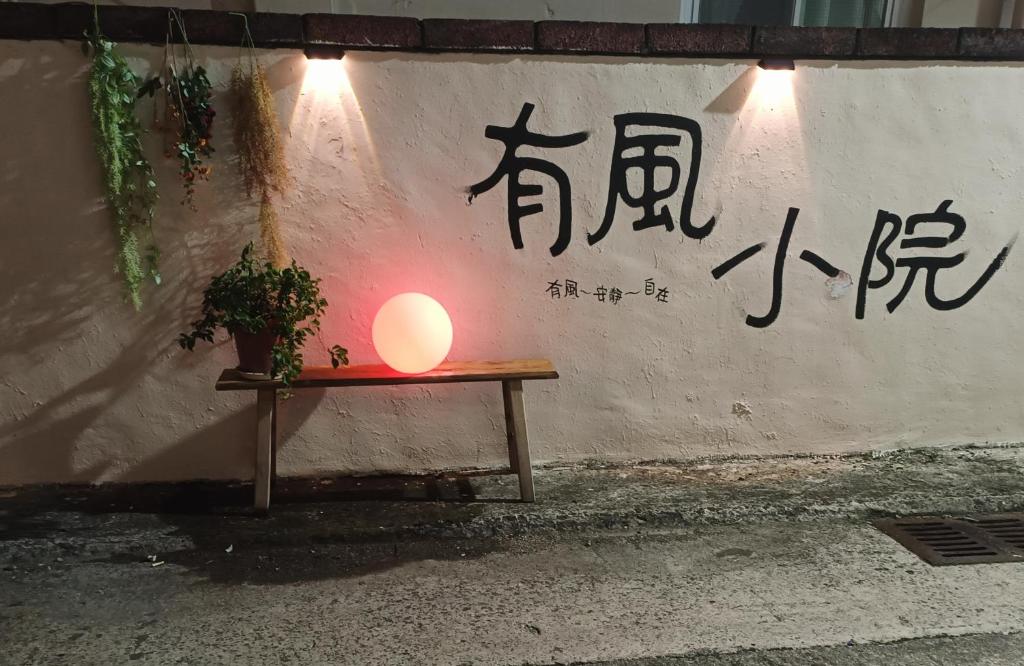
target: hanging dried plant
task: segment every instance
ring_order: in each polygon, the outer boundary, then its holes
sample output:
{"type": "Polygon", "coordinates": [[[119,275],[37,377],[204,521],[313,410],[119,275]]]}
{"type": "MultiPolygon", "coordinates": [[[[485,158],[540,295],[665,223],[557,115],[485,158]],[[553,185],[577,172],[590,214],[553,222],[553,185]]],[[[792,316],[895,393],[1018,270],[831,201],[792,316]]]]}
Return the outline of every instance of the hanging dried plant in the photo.
{"type": "Polygon", "coordinates": [[[288,266],[289,258],[284,246],[277,216],[271,197],[272,193],[283,193],[289,186],[290,177],[284,158],[284,153],[271,90],[264,70],[256,60],[253,44],[246,21],[244,49],[248,46],[248,56],[243,56],[232,72],[230,94],[234,125],[234,141],[239,157],[239,165],[249,197],[259,196],[261,204],[259,218],[261,250],[267,260],[279,267],[288,266]]]}
{"type": "Polygon", "coordinates": [[[128,66],[123,56],[115,50],[116,44],[105,39],[100,33],[97,14],[94,5],[94,30],[86,35],[85,51],[92,51],[93,60],[88,83],[97,152],[103,165],[106,201],[115,223],[119,246],[116,267],[125,284],[128,299],[138,311],[142,307],[141,287],[147,277],[159,284],[160,278],[157,268],[158,252],[152,240],[152,224],[157,195],[153,171],[143,152],[141,139],[143,131],[135,113],[140,81],[128,66]]]}
{"type": "Polygon", "coordinates": [[[168,13],[168,27],[162,76],[151,79],[143,86],[142,92],[153,96],[160,89],[163,99],[163,120],[155,123],[165,134],[165,157],[179,159],[179,171],[185,192],[181,203],[194,211],[198,210],[194,200],[196,182],[208,180],[213,168],[203,162],[215,152],[212,143],[212,125],[216,112],[212,104],[212,86],[203,67],[195,64],[195,58],[182,21],[177,10],[171,9],[168,13]],[[184,56],[180,64],[171,44],[176,25],[183,43],[184,56]]]}
{"type": "Polygon", "coordinates": [[[271,192],[283,193],[289,185],[289,173],[285,163],[282,143],[271,91],[263,68],[257,63],[251,62],[247,65],[237,64],[232,72],[230,92],[234,121],[234,140],[239,156],[239,166],[242,173],[248,195],[265,195],[271,192]]]}
{"type": "Polygon", "coordinates": [[[205,158],[211,157],[214,149],[211,143],[212,133],[212,124],[215,113],[211,103],[211,85],[203,67],[188,64],[181,73],[176,73],[173,68],[166,87],[168,98],[167,110],[177,122],[177,141],[174,147],[174,154],[180,162],[179,174],[182,178],[185,191],[182,203],[194,211],[198,210],[194,203],[195,186],[196,180],[208,180],[212,167],[203,163],[205,158]]]}
{"type": "Polygon", "coordinates": [[[284,246],[279,226],[278,216],[268,195],[264,195],[261,201],[259,217],[260,237],[260,244],[266,259],[278,267],[283,267],[289,264],[290,260],[284,246]]]}

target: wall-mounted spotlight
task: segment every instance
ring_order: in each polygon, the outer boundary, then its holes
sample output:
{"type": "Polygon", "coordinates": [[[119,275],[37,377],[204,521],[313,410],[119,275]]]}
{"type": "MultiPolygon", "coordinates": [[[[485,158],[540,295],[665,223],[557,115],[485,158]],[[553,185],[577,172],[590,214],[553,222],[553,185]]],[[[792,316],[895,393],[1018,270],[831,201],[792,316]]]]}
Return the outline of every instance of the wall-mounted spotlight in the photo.
{"type": "Polygon", "coordinates": [[[304,53],[307,59],[336,60],[343,59],[345,52],[342,47],[334,45],[308,45],[304,47],[304,53]]]}
{"type": "Polygon", "coordinates": [[[773,70],[777,71],[782,70],[795,70],[795,63],[793,59],[785,58],[763,58],[758,63],[758,67],[765,70],[773,70]]]}

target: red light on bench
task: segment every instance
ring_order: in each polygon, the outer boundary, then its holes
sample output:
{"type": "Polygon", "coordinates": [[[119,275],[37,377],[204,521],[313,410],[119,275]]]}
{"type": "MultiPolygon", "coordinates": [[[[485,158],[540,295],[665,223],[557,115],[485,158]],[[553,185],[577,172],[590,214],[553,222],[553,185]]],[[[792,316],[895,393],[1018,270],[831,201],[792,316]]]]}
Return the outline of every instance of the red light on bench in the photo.
{"type": "Polygon", "coordinates": [[[451,347],[453,336],[453,328],[449,315],[439,302],[425,294],[409,292],[392,297],[380,308],[372,323],[372,338],[375,349],[382,360],[391,368],[404,374],[420,374],[433,369],[445,359],[451,347]]]}

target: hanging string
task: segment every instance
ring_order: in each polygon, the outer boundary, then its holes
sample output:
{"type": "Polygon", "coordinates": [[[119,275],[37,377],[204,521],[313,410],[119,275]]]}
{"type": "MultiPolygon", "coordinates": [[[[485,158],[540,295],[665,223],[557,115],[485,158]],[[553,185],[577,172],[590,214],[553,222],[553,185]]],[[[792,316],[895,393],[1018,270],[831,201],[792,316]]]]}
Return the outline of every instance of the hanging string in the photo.
{"type": "Polygon", "coordinates": [[[192,64],[195,59],[194,53],[188,39],[184,23],[179,10],[171,7],[168,11],[168,42],[172,41],[174,26],[177,25],[183,44],[183,50],[188,64],[192,64]]]}
{"type": "Polygon", "coordinates": [[[239,49],[239,60],[243,60],[243,52],[248,46],[250,58],[249,63],[250,73],[254,70],[256,59],[256,53],[254,41],[251,34],[248,23],[248,18],[245,13],[235,12],[228,12],[229,14],[241,17],[243,24],[243,33],[239,49]]]}
{"type": "MultiPolygon", "coordinates": [[[[186,68],[194,63],[194,55],[188,40],[183,21],[177,9],[171,7],[168,11],[168,28],[165,46],[165,67],[167,54],[169,49],[171,59],[170,74],[167,83],[167,87],[173,86],[173,92],[177,100],[177,107],[179,115],[184,113],[185,105],[180,86],[177,81],[179,73],[176,57],[176,51],[172,45],[174,28],[176,24],[181,35],[186,63],[186,68]]],[[[184,122],[180,118],[178,122],[184,122]]]]}

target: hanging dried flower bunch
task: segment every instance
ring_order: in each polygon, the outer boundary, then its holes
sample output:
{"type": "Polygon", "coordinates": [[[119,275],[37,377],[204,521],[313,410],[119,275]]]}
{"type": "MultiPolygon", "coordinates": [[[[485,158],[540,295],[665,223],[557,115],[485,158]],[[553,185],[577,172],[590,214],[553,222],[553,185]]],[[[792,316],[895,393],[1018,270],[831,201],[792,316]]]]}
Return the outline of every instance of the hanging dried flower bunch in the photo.
{"type": "Polygon", "coordinates": [[[145,157],[141,142],[143,131],[135,113],[140,81],[130,68],[122,55],[115,50],[115,45],[100,34],[97,11],[94,5],[94,30],[87,34],[83,48],[87,54],[91,50],[93,58],[88,85],[97,151],[103,166],[106,201],[115,223],[119,247],[116,268],[124,281],[128,297],[137,311],[142,307],[141,286],[147,277],[159,284],[160,278],[157,268],[158,252],[152,240],[152,224],[157,193],[152,167],[145,157]]]}
{"type": "Polygon", "coordinates": [[[210,142],[212,135],[212,124],[215,113],[211,103],[211,86],[203,67],[188,66],[179,74],[175,74],[173,68],[166,87],[168,96],[166,110],[178,124],[178,134],[174,152],[180,163],[179,173],[183,179],[185,193],[182,203],[188,205],[193,211],[197,210],[193,200],[196,180],[208,180],[212,167],[204,164],[204,159],[211,157],[214,149],[210,142]]]}
{"type": "Polygon", "coordinates": [[[243,48],[248,51],[248,56],[242,56],[232,72],[230,91],[234,125],[234,140],[239,156],[239,165],[248,195],[252,197],[258,195],[261,203],[259,216],[261,249],[266,258],[278,267],[288,266],[289,259],[283,243],[277,215],[271,197],[273,193],[283,193],[288,187],[290,178],[286,164],[272,94],[263,68],[256,60],[253,43],[246,22],[243,48]]]}
{"type": "Polygon", "coordinates": [[[289,176],[285,162],[273,100],[264,70],[256,61],[238,65],[233,69],[230,87],[234,118],[234,139],[239,152],[239,164],[249,196],[273,191],[280,193],[287,189],[289,176]]]}
{"type": "Polygon", "coordinates": [[[290,262],[280,231],[278,216],[269,196],[265,194],[262,198],[259,215],[260,243],[265,258],[277,267],[287,266],[290,262]]]}
{"type": "Polygon", "coordinates": [[[196,181],[208,180],[212,167],[204,163],[205,159],[211,157],[214,150],[211,142],[213,121],[216,114],[212,104],[212,86],[203,67],[195,64],[195,58],[178,10],[170,9],[168,15],[168,29],[162,77],[154,78],[143,87],[143,91],[152,95],[159,89],[163,93],[163,119],[155,124],[165,132],[165,156],[180,161],[179,173],[183,181],[184,195],[181,203],[196,211],[194,200],[196,181]],[[180,33],[184,54],[180,63],[171,44],[175,25],[180,33]]]}

